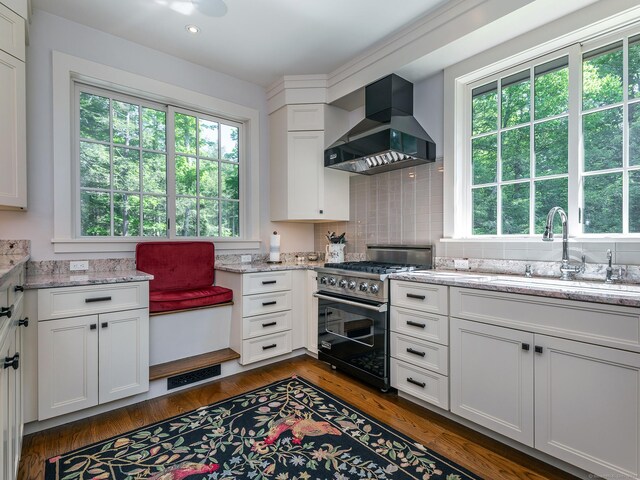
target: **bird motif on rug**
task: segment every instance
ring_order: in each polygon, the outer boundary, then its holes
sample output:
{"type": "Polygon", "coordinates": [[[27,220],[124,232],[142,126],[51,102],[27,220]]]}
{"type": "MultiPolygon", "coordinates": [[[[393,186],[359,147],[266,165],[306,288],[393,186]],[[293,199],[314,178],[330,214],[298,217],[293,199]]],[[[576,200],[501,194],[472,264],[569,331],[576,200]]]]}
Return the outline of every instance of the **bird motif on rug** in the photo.
{"type": "Polygon", "coordinates": [[[149,480],[181,480],[192,475],[216,472],[219,468],[219,464],[200,464],[193,462],[184,462],[173,466],[146,479],[149,480]]]}
{"type": "Polygon", "coordinates": [[[274,443],[283,433],[290,430],[293,436],[293,444],[300,444],[305,436],[313,437],[325,435],[341,435],[340,431],[325,421],[316,421],[307,417],[287,416],[274,422],[270,428],[264,441],[265,444],[270,445],[274,443]]]}

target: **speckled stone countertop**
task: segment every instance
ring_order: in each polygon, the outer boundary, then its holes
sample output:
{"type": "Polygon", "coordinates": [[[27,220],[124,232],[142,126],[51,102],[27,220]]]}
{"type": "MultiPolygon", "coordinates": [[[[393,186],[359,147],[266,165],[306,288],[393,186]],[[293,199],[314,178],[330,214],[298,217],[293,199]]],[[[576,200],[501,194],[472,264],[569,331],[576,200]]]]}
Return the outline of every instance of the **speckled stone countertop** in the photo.
{"type": "Polygon", "coordinates": [[[25,284],[25,288],[32,289],[50,288],[68,286],[77,286],[103,284],[107,284],[153,280],[154,276],[137,270],[131,270],[129,271],[100,271],[71,273],[51,274],[28,275],[25,284]]]}
{"type": "Polygon", "coordinates": [[[389,278],[393,280],[402,280],[433,284],[489,290],[495,291],[548,297],[635,307],[640,307],[640,284],[620,283],[606,284],[602,281],[563,281],[555,278],[543,277],[526,278],[522,276],[500,275],[472,272],[459,272],[433,270],[426,272],[417,272],[392,274],[389,278]]]}
{"type": "Polygon", "coordinates": [[[16,268],[20,266],[25,264],[29,259],[29,255],[19,254],[7,254],[3,255],[0,255],[0,284],[2,284],[16,268]]]}
{"type": "Polygon", "coordinates": [[[319,261],[317,262],[312,262],[298,263],[292,262],[272,263],[250,263],[220,264],[216,264],[215,269],[218,271],[224,271],[236,273],[247,273],[266,272],[288,270],[306,270],[324,266],[324,261],[319,261]]]}

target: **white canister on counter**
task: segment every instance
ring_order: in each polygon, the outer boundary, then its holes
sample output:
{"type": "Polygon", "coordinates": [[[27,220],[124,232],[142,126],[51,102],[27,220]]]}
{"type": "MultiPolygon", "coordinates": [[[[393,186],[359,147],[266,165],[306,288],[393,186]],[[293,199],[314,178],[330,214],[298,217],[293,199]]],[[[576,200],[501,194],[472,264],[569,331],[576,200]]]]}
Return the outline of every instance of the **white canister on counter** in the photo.
{"type": "Polygon", "coordinates": [[[279,236],[275,230],[270,238],[270,245],[269,262],[280,262],[280,239],[281,241],[280,234],[279,236]]]}
{"type": "Polygon", "coordinates": [[[344,252],[345,244],[333,243],[326,245],[326,256],[325,263],[344,263],[344,252]]]}

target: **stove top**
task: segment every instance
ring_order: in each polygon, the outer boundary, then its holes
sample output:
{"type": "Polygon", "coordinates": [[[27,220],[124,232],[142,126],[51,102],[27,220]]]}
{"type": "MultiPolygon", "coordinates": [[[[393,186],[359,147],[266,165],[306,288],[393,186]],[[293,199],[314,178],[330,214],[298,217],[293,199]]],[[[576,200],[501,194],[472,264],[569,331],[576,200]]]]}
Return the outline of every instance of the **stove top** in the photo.
{"type": "Polygon", "coordinates": [[[384,275],[393,273],[406,272],[429,269],[429,265],[400,264],[370,261],[359,261],[357,262],[329,263],[325,263],[323,267],[327,268],[352,271],[357,272],[370,273],[384,275]]]}

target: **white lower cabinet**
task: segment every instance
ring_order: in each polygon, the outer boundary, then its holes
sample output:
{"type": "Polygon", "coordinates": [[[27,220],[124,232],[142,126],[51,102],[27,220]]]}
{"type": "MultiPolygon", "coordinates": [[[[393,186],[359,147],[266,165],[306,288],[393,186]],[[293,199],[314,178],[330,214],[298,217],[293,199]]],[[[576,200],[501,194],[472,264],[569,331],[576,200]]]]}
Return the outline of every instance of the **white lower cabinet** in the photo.
{"type": "Polygon", "coordinates": [[[38,322],[39,365],[38,369],[39,421],[144,392],[149,389],[148,374],[149,369],[148,352],[148,309],[134,310],[38,322]]]}
{"type": "MultiPolygon", "coordinates": [[[[600,339],[591,333],[597,330],[597,324],[589,319],[594,311],[601,311],[601,320],[615,325],[638,317],[638,309],[581,302],[465,289],[451,288],[450,351],[451,412],[531,447],[604,478],[640,478],[640,353],[596,344],[600,339]],[[553,329],[561,335],[565,332],[577,338],[587,336],[594,338],[593,343],[547,335],[549,318],[555,318],[553,329]],[[545,308],[548,315],[539,317],[528,312],[545,308]],[[464,320],[453,316],[462,314],[470,318],[464,320]],[[588,319],[580,327],[580,317],[588,319]],[[495,317],[489,314],[493,305],[495,317]]],[[[618,341],[611,336],[600,341],[607,342],[618,341]]]]}

